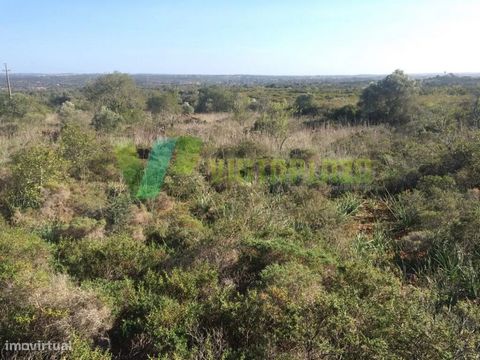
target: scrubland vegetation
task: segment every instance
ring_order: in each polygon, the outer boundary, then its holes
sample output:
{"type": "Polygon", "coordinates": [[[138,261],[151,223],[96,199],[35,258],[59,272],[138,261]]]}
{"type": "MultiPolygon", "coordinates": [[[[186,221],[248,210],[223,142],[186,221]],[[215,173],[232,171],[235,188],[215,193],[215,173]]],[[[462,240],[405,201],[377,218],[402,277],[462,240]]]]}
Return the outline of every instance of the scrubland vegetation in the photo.
{"type": "MultiPolygon", "coordinates": [[[[139,87],[128,75],[116,73],[99,77],[80,89],[37,91],[0,96],[0,342],[69,341],[73,349],[61,355],[73,359],[474,359],[480,358],[480,80],[439,77],[415,82],[398,70],[384,79],[366,86],[358,83],[272,86],[214,86],[182,85],[148,89],[139,87]],[[357,187],[339,181],[211,181],[206,164],[209,159],[301,159],[314,162],[370,159],[374,169],[372,180],[357,187]],[[177,139],[169,167],[149,168],[148,162],[158,140],[177,139]],[[154,190],[155,196],[144,196],[142,176],[149,171],[162,172],[163,186],[154,190]]],[[[36,353],[37,358],[54,358],[60,354],[36,353]]],[[[20,352],[6,355],[19,358],[28,356],[20,352]]]]}

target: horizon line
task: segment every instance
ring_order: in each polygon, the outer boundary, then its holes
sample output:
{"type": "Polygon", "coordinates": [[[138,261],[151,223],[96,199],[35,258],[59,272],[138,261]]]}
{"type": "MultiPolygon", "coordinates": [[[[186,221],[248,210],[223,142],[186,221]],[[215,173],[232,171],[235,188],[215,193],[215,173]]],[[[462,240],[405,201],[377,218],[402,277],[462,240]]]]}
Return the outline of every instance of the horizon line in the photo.
{"type": "MultiPolygon", "coordinates": [[[[144,72],[136,73],[119,71],[97,72],[14,72],[10,70],[10,76],[20,75],[43,76],[58,76],[67,75],[71,76],[80,75],[105,75],[115,73],[117,72],[134,76],[137,75],[173,76],[227,76],[238,77],[243,76],[266,77],[358,77],[381,76],[385,76],[392,73],[368,73],[346,74],[320,74],[310,75],[292,74],[288,75],[282,74],[266,74],[232,73],[230,74],[226,73],[222,74],[200,73],[162,73],[144,72]]],[[[466,72],[411,72],[413,73],[404,72],[408,75],[417,76],[442,75],[480,75],[480,71],[474,72],[464,71],[466,72]]]]}

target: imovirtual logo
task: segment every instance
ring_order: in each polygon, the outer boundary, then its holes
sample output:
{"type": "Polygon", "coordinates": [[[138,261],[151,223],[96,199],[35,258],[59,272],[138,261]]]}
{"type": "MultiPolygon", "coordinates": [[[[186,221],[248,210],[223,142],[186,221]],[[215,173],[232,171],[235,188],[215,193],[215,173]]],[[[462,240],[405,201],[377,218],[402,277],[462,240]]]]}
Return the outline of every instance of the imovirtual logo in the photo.
{"type": "Polygon", "coordinates": [[[374,174],[372,161],[368,159],[324,159],[320,161],[306,161],[302,159],[260,158],[201,158],[202,140],[196,137],[184,136],[177,138],[169,138],[157,140],[150,150],[146,164],[139,159],[136,151],[127,147],[122,148],[117,151],[118,160],[126,182],[136,197],[142,200],[155,198],[161,190],[166,176],[190,176],[197,169],[203,174],[208,181],[214,185],[221,184],[226,185],[237,182],[261,182],[273,184],[281,183],[294,185],[324,183],[336,186],[367,186],[372,183],[374,174]]]}

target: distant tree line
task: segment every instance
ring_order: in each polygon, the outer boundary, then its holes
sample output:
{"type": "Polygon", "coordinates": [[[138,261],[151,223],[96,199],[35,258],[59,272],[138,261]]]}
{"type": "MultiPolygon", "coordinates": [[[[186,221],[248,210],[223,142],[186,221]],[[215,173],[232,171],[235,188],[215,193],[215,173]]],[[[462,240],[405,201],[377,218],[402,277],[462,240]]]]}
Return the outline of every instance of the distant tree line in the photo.
{"type": "MultiPolygon", "coordinates": [[[[460,87],[455,84],[461,80],[451,76],[446,79],[440,77],[419,82],[411,79],[401,70],[396,70],[385,78],[371,83],[362,89],[356,88],[349,94],[345,89],[341,94],[349,96],[336,103],[329,100],[328,96],[312,87],[313,92],[298,93],[297,89],[259,87],[255,88],[237,87],[229,87],[218,85],[178,87],[167,86],[157,89],[141,89],[130,75],[119,73],[107,74],[91,80],[81,89],[71,89],[41,93],[15,93],[11,100],[4,94],[0,95],[0,122],[5,123],[20,119],[28,121],[44,117],[49,108],[58,108],[61,115],[67,118],[78,110],[87,110],[93,113],[91,124],[95,129],[109,131],[115,129],[121,125],[128,125],[153,118],[156,122],[168,117],[173,121],[175,116],[217,112],[229,112],[240,124],[245,124],[247,120],[255,118],[252,113],[259,113],[263,119],[268,118],[275,104],[282,103],[285,110],[308,126],[317,126],[327,123],[338,125],[368,124],[372,125],[385,124],[396,127],[407,125],[412,119],[427,118],[432,114],[420,116],[418,102],[419,96],[435,95],[437,91],[445,91],[449,94],[466,95],[472,93],[472,101],[468,102],[454,115],[459,122],[478,127],[480,123],[480,90],[460,87]],[[438,82],[443,86],[438,88],[431,87],[438,82]],[[452,86],[444,88],[444,84],[452,84],[452,86]]],[[[257,124],[257,128],[265,127],[257,124]]]]}

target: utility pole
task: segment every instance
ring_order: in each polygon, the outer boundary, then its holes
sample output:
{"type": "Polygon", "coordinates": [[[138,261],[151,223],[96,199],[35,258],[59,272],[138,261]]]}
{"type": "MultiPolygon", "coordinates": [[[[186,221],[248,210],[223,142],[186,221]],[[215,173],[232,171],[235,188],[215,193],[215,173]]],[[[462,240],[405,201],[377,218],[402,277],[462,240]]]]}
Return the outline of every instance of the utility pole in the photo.
{"type": "Polygon", "coordinates": [[[12,94],[10,80],[9,75],[9,71],[10,71],[7,66],[7,63],[4,63],[5,71],[5,73],[7,85],[9,96],[10,100],[12,96],[12,94]]]}

